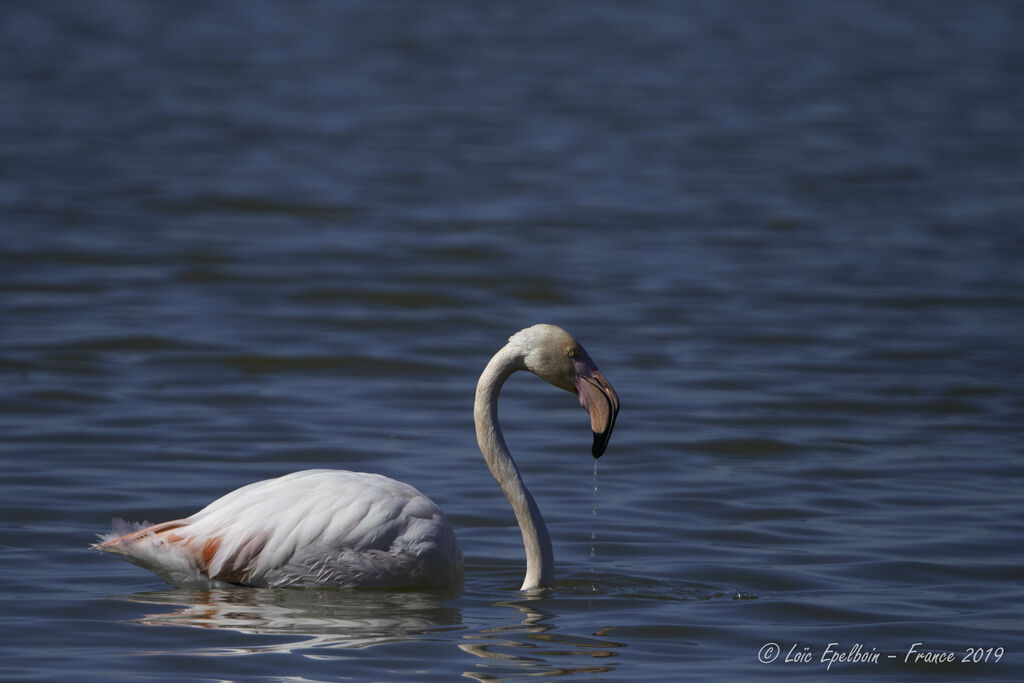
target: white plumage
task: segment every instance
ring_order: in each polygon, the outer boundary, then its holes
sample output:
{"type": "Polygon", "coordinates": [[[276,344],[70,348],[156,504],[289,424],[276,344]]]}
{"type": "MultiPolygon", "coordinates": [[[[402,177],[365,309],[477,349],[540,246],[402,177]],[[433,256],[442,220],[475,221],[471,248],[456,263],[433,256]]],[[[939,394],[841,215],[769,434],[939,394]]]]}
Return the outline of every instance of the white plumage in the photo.
{"type": "Polygon", "coordinates": [[[412,486],[375,474],[323,469],[296,472],[282,477],[249,484],[223,496],[188,518],[151,526],[123,536],[115,532],[105,537],[100,549],[125,555],[130,561],[152,570],[173,585],[218,582],[270,587],[331,585],[345,587],[451,586],[461,582],[462,560],[453,531],[439,507],[412,486]]]}
{"type": "MultiPolygon", "coordinates": [[[[151,525],[130,526],[119,520],[94,548],[121,555],[176,585],[220,583],[269,587],[335,586],[340,587],[458,587],[463,581],[463,559],[450,524],[438,506],[412,486],[376,474],[320,469],[302,471],[246,485],[220,498],[187,518],[151,525]]],[[[529,369],[555,385],[578,394],[589,413],[595,435],[593,453],[598,458],[604,450],[618,410],[618,396],[577,342],[562,329],[549,325],[537,325],[515,334],[490,362],[478,382],[475,413],[478,441],[488,466],[510,502],[522,532],[527,558],[527,575],[522,589],[551,584],[553,564],[551,546],[546,527],[506,447],[496,417],[497,395],[506,378],[517,369],[529,369]]]]}

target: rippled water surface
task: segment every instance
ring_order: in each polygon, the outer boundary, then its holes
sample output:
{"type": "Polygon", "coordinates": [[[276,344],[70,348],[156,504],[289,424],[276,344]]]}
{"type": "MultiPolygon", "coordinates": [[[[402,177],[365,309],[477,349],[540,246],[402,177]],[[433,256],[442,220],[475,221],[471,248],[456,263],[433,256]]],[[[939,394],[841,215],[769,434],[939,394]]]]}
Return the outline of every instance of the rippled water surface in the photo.
{"type": "Polygon", "coordinates": [[[1023,680],[1024,329],[1024,13],[1016,3],[730,2],[463,5],[459,3],[38,3],[6,8],[0,20],[0,476],[0,677],[12,680],[505,680],[558,678],[618,681],[786,679],[1023,680]],[[451,594],[170,588],[149,572],[86,548],[115,516],[152,521],[181,517],[246,482],[313,466],[368,470],[399,478],[426,492],[450,514],[467,560],[466,590],[451,594]],[[477,374],[512,331],[545,320],[575,333],[619,392],[623,406],[610,447],[594,469],[586,418],[573,398],[526,374],[510,379],[500,405],[506,436],[553,533],[558,578],[552,591],[519,594],[524,552],[510,511],[477,453],[470,410],[477,374]],[[821,662],[829,648],[861,662],[821,662]]]}

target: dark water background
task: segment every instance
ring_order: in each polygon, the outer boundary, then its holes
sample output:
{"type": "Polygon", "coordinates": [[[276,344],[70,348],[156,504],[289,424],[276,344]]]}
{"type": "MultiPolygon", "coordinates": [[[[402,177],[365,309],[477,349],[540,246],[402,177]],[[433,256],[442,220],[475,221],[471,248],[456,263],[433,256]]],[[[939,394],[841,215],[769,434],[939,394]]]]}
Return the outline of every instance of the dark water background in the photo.
{"type": "Polygon", "coordinates": [[[10,680],[241,680],[668,679],[1021,680],[1024,676],[1024,463],[1024,228],[1024,5],[1013,2],[728,2],[702,3],[5,3],[0,21],[0,677],[10,680]],[[323,466],[376,471],[408,481],[433,497],[452,517],[467,559],[467,588],[459,595],[170,589],[148,572],[85,548],[114,516],[155,521],[183,516],[238,485],[295,470],[323,466]],[[555,590],[521,596],[522,548],[508,508],[476,452],[470,409],[477,373],[511,332],[540,320],[562,324],[578,336],[616,387],[624,405],[610,448],[594,474],[586,418],[573,399],[528,376],[511,379],[501,403],[507,438],[551,527],[558,564],[555,590]],[[988,663],[904,663],[910,646],[971,656],[988,647],[988,663]],[[827,645],[881,655],[878,663],[820,663],[827,645]],[[812,663],[783,662],[792,645],[814,654],[812,663]],[[767,642],[784,650],[770,665],[757,660],[767,642]]]}

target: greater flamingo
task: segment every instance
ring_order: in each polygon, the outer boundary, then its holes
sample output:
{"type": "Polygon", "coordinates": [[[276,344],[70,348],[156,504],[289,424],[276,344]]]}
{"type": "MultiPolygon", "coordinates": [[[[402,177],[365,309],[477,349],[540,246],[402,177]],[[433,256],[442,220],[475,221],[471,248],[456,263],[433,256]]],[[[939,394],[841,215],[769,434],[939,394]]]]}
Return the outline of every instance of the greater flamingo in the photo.
{"type": "MultiPolygon", "coordinates": [[[[440,509],[414,487],[380,475],[318,468],[246,485],[221,497],[190,517],[141,527],[115,520],[114,530],[92,547],[124,556],[130,561],[153,571],[173,585],[225,583],[250,586],[423,587],[459,587],[463,581],[463,560],[451,526],[440,509]]],[[[526,572],[521,591],[550,585],[553,580],[553,551],[546,525],[508,450],[497,419],[498,394],[504,382],[514,371],[527,369],[557,387],[575,393],[590,416],[594,436],[592,454],[597,459],[606,449],[620,405],[615,391],[578,342],[563,329],[542,323],[517,332],[490,360],[478,381],[473,412],[478,444],[489,469],[509,501],[521,530],[526,554],[526,572]]]]}

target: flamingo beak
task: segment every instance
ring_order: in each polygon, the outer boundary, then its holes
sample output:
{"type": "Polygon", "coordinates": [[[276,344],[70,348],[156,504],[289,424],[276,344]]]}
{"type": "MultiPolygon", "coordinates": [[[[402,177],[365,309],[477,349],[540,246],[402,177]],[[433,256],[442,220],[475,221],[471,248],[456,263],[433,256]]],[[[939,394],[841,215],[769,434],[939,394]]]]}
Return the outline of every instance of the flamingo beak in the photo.
{"type": "Polygon", "coordinates": [[[594,434],[592,453],[595,459],[599,458],[604,452],[609,442],[619,408],[618,396],[606,378],[588,357],[575,362],[575,380],[574,385],[582,406],[590,414],[592,430],[594,434]]]}

